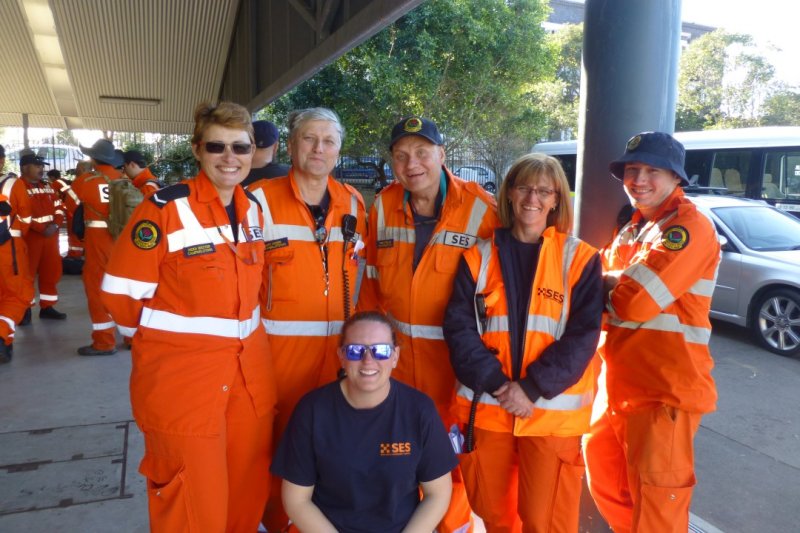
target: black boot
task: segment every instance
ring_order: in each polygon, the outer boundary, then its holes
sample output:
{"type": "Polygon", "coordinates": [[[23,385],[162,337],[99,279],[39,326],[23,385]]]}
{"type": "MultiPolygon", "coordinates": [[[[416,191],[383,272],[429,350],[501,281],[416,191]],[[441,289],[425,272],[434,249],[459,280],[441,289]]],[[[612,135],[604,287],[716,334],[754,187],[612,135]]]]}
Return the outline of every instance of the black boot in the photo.
{"type": "Polygon", "coordinates": [[[39,316],[40,319],[46,319],[63,320],[67,317],[66,313],[59,312],[52,306],[40,309],[39,316]]]}
{"type": "Polygon", "coordinates": [[[25,312],[23,319],[20,321],[18,325],[22,326],[29,325],[31,322],[31,310],[29,307],[25,312]]]}
{"type": "Polygon", "coordinates": [[[13,350],[13,344],[6,345],[4,341],[0,338],[0,364],[7,363],[11,361],[13,350]]]}

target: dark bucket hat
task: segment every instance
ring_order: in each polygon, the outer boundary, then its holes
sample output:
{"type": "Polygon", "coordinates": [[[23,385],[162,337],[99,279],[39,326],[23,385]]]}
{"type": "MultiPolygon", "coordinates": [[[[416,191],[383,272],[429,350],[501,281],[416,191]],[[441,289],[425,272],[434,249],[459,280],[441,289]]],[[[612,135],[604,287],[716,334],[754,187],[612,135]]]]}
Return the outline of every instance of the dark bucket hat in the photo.
{"type": "Polygon", "coordinates": [[[631,162],[640,162],[654,167],[674,171],[681,179],[681,186],[688,186],[689,182],[684,168],[685,162],[685,151],[684,146],[670,135],[662,132],[642,132],[629,139],[623,156],[609,164],[609,169],[612,175],[619,180],[623,179],[625,164],[631,162]]]}
{"type": "Polygon", "coordinates": [[[80,146],[81,151],[86,155],[100,162],[116,167],[123,165],[124,161],[122,154],[116,152],[112,143],[105,139],[99,139],[90,147],[80,146]]]}

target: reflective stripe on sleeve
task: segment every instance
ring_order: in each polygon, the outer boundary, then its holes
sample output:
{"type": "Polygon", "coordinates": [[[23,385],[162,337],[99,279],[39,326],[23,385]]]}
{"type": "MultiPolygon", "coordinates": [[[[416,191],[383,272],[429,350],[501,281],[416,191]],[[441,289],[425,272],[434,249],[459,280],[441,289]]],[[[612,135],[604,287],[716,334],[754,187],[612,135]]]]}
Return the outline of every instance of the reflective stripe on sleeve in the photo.
{"type": "Polygon", "coordinates": [[[106,221],[96,220],[89,220],[85,222],[85,227],[90,228],[107,228],[108,226],[106,221]]]}
{"type": "Polygon", "coordinates": [[[276,336],[322,337],[337,335],[341,332],[343,321],[299,321],[281,320],[263,319],[262,321],[268,334],[276,336]]]}
{"type": "Polygon", "coordinates": [[[146,307],[143,308],[140,320],[140,326],[158,330],[176,333],[200,334],[231,338],[245,339],[255,332],[260,325],[260,311],[257,305],[249,319],[241,321],[233,319],[199,316],[185,316],[161,310],[157,310],[146,307]]]}
{"type": "Polygon", "coordinates": [[[712,298],[715,287],[715,281],[706,279],[700,279],[689,289],[689,293],[699,296],[707,297],[712,298]]]}
{"type": "Polygon", "coordinates": [[[125,295],[135,299],[152,298],[158,286],[158,283],[145,282],[116,276],[106,273],[103,278],[101,287],[103,291],[112,294],[125,295]]]}
{"type": "Polygon", "coordinates": [[[53,215],[45,215],[47,216],[37,217],[33,217],[31,218],[32,222],[43,223],[50,222],[54,220],[54,219],[53,215]]]}
{"type": "Polygon", "coordinates": [[[390,315],[389,318],[394,324],[398,332],[406,336],[420,339],[439,340],[444,340],[443,331],[442,326],[420,325],[414,325],[399,321],[390,315]]]}
{"type": "Polygon", "coordinates": [[[653,319],[643,323],[627,321],[622,321],[616,318],[609,318],[609,325],[622,328],[631,329],[645,329],[682,334],[687,342],[692,343],[707,345],[710,339],[711,329],[697,326],[690,326],[681,323],[677,315],[662,313],[653,319]]]}
{"type": "Polygon", "coordinates": [[[667,286],[656,273],[643,263],[635,263],[623,271],[623,275],[627,276],[639,283],[653,300],[660,309],[664,309],[675,301],[674,297],[667,286]]]}

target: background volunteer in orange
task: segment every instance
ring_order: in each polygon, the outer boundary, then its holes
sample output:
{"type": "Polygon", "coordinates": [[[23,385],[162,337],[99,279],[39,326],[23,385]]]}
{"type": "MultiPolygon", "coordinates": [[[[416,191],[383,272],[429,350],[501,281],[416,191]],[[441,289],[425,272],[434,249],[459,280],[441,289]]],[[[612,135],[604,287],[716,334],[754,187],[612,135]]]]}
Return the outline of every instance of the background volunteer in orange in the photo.
{"type": "MultiPolygon", "coordinates": [[[[0,194],[5,196],[10,207],[10,212],[7,216],[7,224],[11,238],[8,251],[12,260],[11,265],[13,277],[9,278],[5,288],[9,294],[9,306],[3,313],[7,318],[13,316],[19,325],[26,325],[31,323],[30,306],[33,299],[33,280],[31,276],[26,243],[23,237],[28,232],[31,221],[31,213],[30,202],[24,182],[13,174],[8,174],[0,177],[0,194]],[[21,299],[25,299],[25,305],[18,314],[17,310],[17,302],[21,299]]],[[[5,165],[5,148],[0,144],[0,169],[5,165]]],[[[9,332],[13,333],[15,328],[11,327],[9,332]]]]}
{"type": "Polygon", "coordinates": [[[474,450],[461,455],[461,467],[472,507],[484,521],[487,532],[578,532],[583,466],[580,444],[581,435],[588,429],[596,380],[591,362],[599,339],[603,304],[601,266],[597,250],[569,234],[573,223],[569,185],[558,159],[542,154],[528,154],[515,161],[501,185],[498,210],[503,227],[468,251],[460,265],[444,321],[444,334],[449,346],[452,364],[460,383],[458,400],[461,423],[467,425],[473,400],[477,402],[474,423],[474,450]]]}
{"type": "Polygon", "coordinates": [[[84,249],[80,238],[75,235],[72,226],[72,215],[79,202],[75,193],[72,189],[72,182],[75,176],[69,177],[65,175],[63,177],[60,171],[55,168],[47,172],[47,178],[53,190],[57,192],[65,209],[66,218],[65,222],[68,238],[68,245],[67,258],[78,260],[82,262],[84,249]]]}
{"type": "Polygon", "coordinates": [[[713,224],[685,197],[679,185],[687,185],[684,147],[665,132],[644,132],[629,139],[623,156],[609,165],[612,175],[621,181],[635,210],[631,220],[616,234],[611,245],[602,251],[606,294],[605,344],[598,350],[605,364],[589,434],[585,437],[584,448],[590,491],[601,513],[615,532],[687,532],[691,494],[696,481],[694,473],[693,440],[703,413],[714,411],[717,394],[711,374],[713,362],[707,345],[712,331],[708,316],[720,258],[720,248],[713,224]]]}
{"type": "Polygon", "coordinates": [[[155,191],[161,188],[157,178],[152,174],[142,153],[135,150],[130,150],[123,153],[124,164],[123,165],[123,172],[142,193],[145,197],[155,191]]]}
{"type": "Polygon", "coordinates": [[[85,261],[82,272],[82,276],[92,325],[92,344],[80,347],[77,351],[79,355],[90,356],[111,355],[116,353],[115,323],[101,300],[101,283],[114,241],[108,230],[109,202],[109,182],[120,177],[121,173],[116,167],[121,166],[123,161],[121,155],[115,152],[112,142],[101,138],[90,147],[81,146],[81,151],[91,158],[95,170],[78,175],[72,187],[81,203],[73,216],[83,217],[85,228],[84,240],[85,250],[85,261]]]}
{"type": "MultiPolygon", "coordinates": [[[[441,327],[458,262],[464,250],[473,245],[478,237],[487,238],[498,224],[494,199],[477,184],[460,180],[446,168],[442,137],[435,123],[422,117],[409,117],[399,122],[392,128],[390,146],[395,182],[381,191],[370,211],[366,274],[359,301],[360,310],[378,309],[388,314],[396,325],[403,355],[394,374],[396,379],[418,389],[432,398],[447,428],[457,421],[454,410],[456,380],[450,365],[441,327]]],[[[471,513],[460,474],[456,468],[451,505],[438,531],[455,531],[471,526],[471,513]]]]}
{"type": "MultiPolygon", "coordinates": [[[[330,175],[339,157],[344,131],[337,115],[327,108],[314,108],[293,112],[289,118],[288,148],[292,163],[288,176],[257,181],[249,187],[263,207],[266,255],[265,278],[266,291],[262,304],[262,314],[274,355],[275,372],[278,377],[278,413],[276,425],[276,439],[280,436],[296,404],[305,393],[336,378],[339,365],[335,355],[342,324],[354,306],[358,251],[363,247],[366,219],[363,199],[355,189],[337,181],[330,175]]],[[[275,481],[271,504],[265,516],[268,531],[278,530],[285,525],[287,518],[278,505],[279,483],[275,481]]]]}
{"type": "Polygon", "coordinates": [[[239,186],[249,170],[254,142],[249,112],[237,104],[223,102],[216,106],[201,104],[196,108],[192,149],[201,169],[195,178],[155,192],[137,208],[115,246],[103,283],[103,297],[124,335],[132,336],[131,402],[135,419],[145,436],[145,454],[139,470],[147,479],[151,531],[255,532],[267,498],[275,390],[269,345],[260,318],[259,296],[264,262],[263,223],[257,201],[239,186]]]}
{"type": "MultiPolygon", "coordinates": [[[[33,285],[27,274],[27,264],[20,268],[9,223],[12,217],[12,208],[7,197],[0,192],[0,364],[9,363],[13,355],[13,343],[16,323],[21,320],[33,297],[33,285]]],[[[3,148],[0,144],[0,168],[2,168],[4,156],[3,148]]]]}
{"type": "Polygon", "coordinates": [[[48,181],[43,179],[45,160],[32,152],[22,156],[20,160],[21,177],[29,197],[31,209],[31,222],[29,230],[24,237],[28,250],[30,273],[35,282],[38,278],[40,319],[49,319],[64,320],[67,315],[54,307],[58,300],[57,285],[62,275],[62,261],[59,249],[58,232],[65,219],[64,209],[58,193],[51,187],[48,181]]]}

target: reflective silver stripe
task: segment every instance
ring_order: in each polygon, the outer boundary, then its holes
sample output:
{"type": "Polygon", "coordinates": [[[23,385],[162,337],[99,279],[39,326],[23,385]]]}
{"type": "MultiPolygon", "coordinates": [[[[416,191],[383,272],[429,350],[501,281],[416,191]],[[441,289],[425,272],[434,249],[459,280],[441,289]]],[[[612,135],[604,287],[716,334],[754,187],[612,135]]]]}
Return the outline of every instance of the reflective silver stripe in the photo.
{"type": "Polygon", "coordinates": [[[106,221],[96,220],[90,220],[85,222],[85,226],[88,228],[108,228],[107,223],[106,221]]]}
{"type": "Polygon", "coordinates": [[[709,341],[712,329],[708,328],[686,325],[681,323],[677,315],[662,313],[653,319],[643,323],[627,321],[623,321],[616,318],[609,318],[609,324],[616,327],[631,329],[644,329],[683,334],[686,342],[707,345],[709,341]]]}
{"type": "Polygon", "coordinates": [[[84,249],[83,247],[73,246],[69,246],[68,250],[69,249],[71,251],[83,251],[84,249]]]}
{"type": "Polygon", "coordinates": [[[268,334],[276,336],[324,337],[338,335],[341,331],[343,321],[297,321],[279,320],[263,319],[262,321],[268,334]]]}
{"type": "Polygon", "coordinates": [[[12,237],[22,237],[22,235],[21,230],[15,229],[9,229],[9,232],[12,237]]]}
{"type": "Polygon", "coordinates": [[[265,237],[267,234],[267,229],[274,224],[270,209],[264,193],[263,189],[260,187],[250,192],[255,196],[262,208],[262,212],[264,220],[264,228],[263,226],[265,237]]]}
{"type": "Polygon", "coordinates": [[[260,311],[257,305],[252,314],[251,318],[241,321],[234,319],[200,316],[186,316],[160,310],[155,310],[147,307],[143,307],[139,325],[148,328],[176,333],[200,334],[231,338],[244,339],[248,337],[260,327],[260,311]]]}
{"type": "Polygon", "coordinates": [[[390,315],[389,317],[395,325],[396,329],[402,334],[413,338],[435,340],[444,340],[443,331],[441,326],[420,325],[413,325],[399,321],[390,315]]]}
{"type": "Polygon", "coordinates": [[[15,322],[11,319],[8,317],[1,315],[0,316],[0,320],[6,323],[12,333],[15,331],[15,322]]]}
{"type": "Polygon", "coordinates": [[[623,274],[631,278],[640,284],[660,309],[664,309],[676,300],[667,286],[656,273],[643,263],[635,263],[623,271],[623,274]]]}
{"type": "Polygon", "coordinates": [[[137,328],[132,328],[119,325],[117,325],[117,328],[120,333],[124,336],[131,337],[133,337],[137,330],[137,328]]]}
{"type": "Polygon", "coordinates": [[[105,292],[112,294],[125,295],[135,299],[153,298],[159,283],[145,282],[116,276],[106,273],[103,278],[101,288],[105,292]]]}
{"type": "Polygon", "coordinates": [[[485,332],[509,332],[509,324],[507,315],[500,315],[498,316],[492,316],[487,318],[487,324],[485,332]]]}
{"type": "Polygon", "coordinates": [[[53,215],[45,215],[47,216],[37,217],[32,217],[32,222],[43,223],[53,221],[54,219],[53,215]]]}
{"type": "Polygon", "coordinates": [[[379,275],[378,268],[375,266],[370,265],[366,265],[365,270],[366,275],[367,279],[378,279],[379,275]]]}
{"type": "Polygon", "coordinates": [[[111,321],[110,322],[100,323],[93,323],[91,328],[95,331],[109,329],[113,328],[116,326],[115,322],[111,321]]]}
{"type": "Polygon", "coordinates": [[[556,335],[564,332],[559,332],[559,328],[560,322],[550,317],[543,315],[530,315],[529,313],[526,323],[526,332],[534,331],[547,334],[557,338],[556,335]]]}
{"type": "Polygon", "coordinates": [[[356,196],[351,194],[351,210],[350,214],[355,217],[357,217],[358,209],[358,201],[356,196]]]}
{"type": "Polygon", "coordinates": [[[487,204],[483,202],[484,201],[477,197],[474,200],[466,228],[463,232],[476,237],[484,216],[488,208],[487,204]]]}
{"type": "MultiPolygon", "coordinates": [[[[554,411],[572,411],[591,406],[593,402],[594,396],[592,390],[577,394],[569,394],[563,393],[550,399],[540,398],[533,403],[536,408],[554,411]]],[[[459,383],[457,395],[471,402],[473,398],[473,391],[464,385],[459,383]]],[[[482,394],[478,402],[487,405],[500,406],[500,402],[490,394],[482,394]]]]}
{"type": "Polygon", "coordinates": [[[11,199],[11,190],[14,184],[18,178],[7,177],[6,179],[2,180],[2,188],[0,188],[0,193],[11,199]]]}
{"type": "Polygon", "coordinates": [[[53,295],[45,294],[40,293],[39,297],[40,301],[58,301],[58,297],[57,295],[53,295]]]}
{"type": "Polygon", "coordinates": [[[213,226],[205,229],[200,223],[192,211],[187,198],[180,198],[175,201],[177,212],[183,228],[170,233],[167,237],[169,252],[181,250],[187,247],[211,243],[217,245],[226,242],[220,232],[230,241],[233,242],[233,235],[231,227],[229,224],[222,226],[213,226]]]}
{"type": "Polygon", "coordinates": [[[712,297],[715,287],[715,280],[700,279],[690,288],[688,292],[697,296],[712,297]]]}
{"type": "MultiPolygon", "coordinates": [[[[382,232],[379,225],[378,236],[378,240],[386,240],[390,239],[395,241],[413,244],[416,241],[415,236],[415,232],[413,228],[401,227],[384,227],[382,232]]],[[[434,235],[431,240],[432,245],[435,241],[436,235],[434,235]]]]}
{"type": "Polygon", "coordinates": [[[23,217],[17,216],[18,220],[25,224],[30,224],[32,220],[32,218],[31,216],[23,217]]]}
{"type": "Polygon", "coordinates": [[[67,189],[64,192],[69,195],[70,198],[79,203],[79,200],[77,195],[71,187],[67,189]]]}

